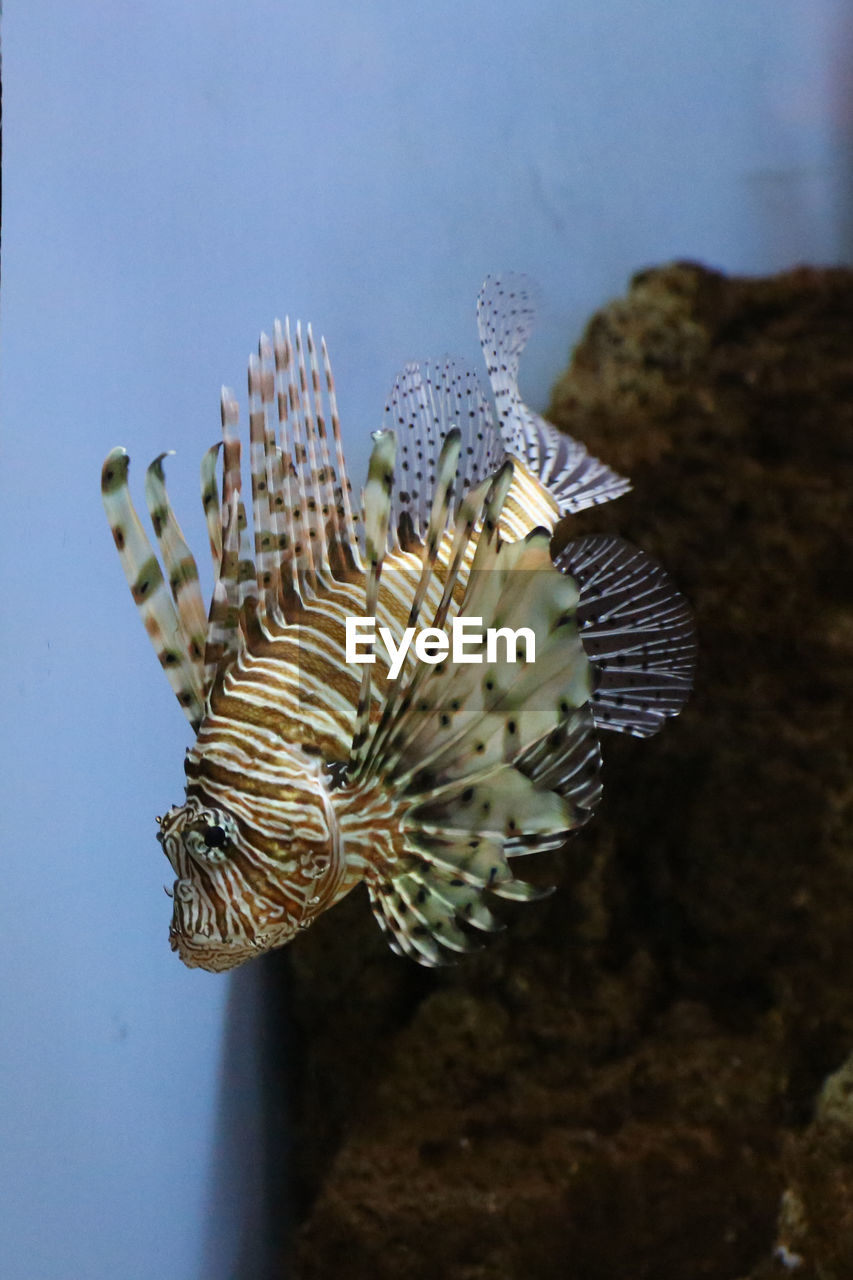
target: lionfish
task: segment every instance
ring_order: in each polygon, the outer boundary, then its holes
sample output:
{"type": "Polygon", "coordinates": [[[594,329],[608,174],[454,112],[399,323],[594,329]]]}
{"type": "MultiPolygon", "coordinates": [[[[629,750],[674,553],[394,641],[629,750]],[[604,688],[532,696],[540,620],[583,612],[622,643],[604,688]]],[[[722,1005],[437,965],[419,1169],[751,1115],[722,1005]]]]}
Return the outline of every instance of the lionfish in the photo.
{"type": "Polygon", "coordinates": [[[581,536],[551,560],[551,534],[562,516],[624,494],[629,483],[530,410],[520,398],[516,374],[534,317],[523,278],[488,278],[478,298],[478,327],[494,397],[496,417],[473,371],[456,362],[409,364],[396,379],[374,442],[360,512],[354,513],[327,348],[299,325],[275,326],[272,341],[263,335],[248,370],[253,547],[242,495],[237,403],[231,390],[221,390],[222,443],[204,454],[200,479],[216,579],[209,611],[204,606],[196,566],[166,494],[162,455],[148,468],[145,492],[165,574],[128,496],[128,454],[114,448],[103,465],[101,493],[123,568],[159,660],[197,737],[185,757],[186,800],[160,817],[158,838],[175,874],[170,944],[187,965],[223,971],[287,942],[363,880],[376,918],[393,950],[431,967],[477,946],[477,932],[502,928],[489,907],[489,895],[524,902],[548,892],[514,877],[507,859],[558,846],[589,818],[601,794],[599,729],[648,736],[681,709],[691,687],[695,643],[689,609],[657,563],[614,536],[581,536]],[[510,641],[485,653],[469,640],[466,660],[418,661],[410,649],[395,680],[380,646],[360,666],[346,660],[346,619],[368,618],[400,647],[411,628],[446,629],[456,618],[486,624],[506,638],[527,627],[536,644],[516,653],[510,641]],[[218,449],[223,451],[221,498],[216,478],[218,449]]]}

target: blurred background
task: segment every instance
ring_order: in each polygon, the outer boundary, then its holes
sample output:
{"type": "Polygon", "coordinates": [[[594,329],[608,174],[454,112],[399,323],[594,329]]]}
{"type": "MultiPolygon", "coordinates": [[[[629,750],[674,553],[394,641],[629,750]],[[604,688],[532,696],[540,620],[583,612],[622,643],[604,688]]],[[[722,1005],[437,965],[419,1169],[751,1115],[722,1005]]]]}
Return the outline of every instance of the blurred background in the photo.
{"type": "Polygon", "coordinates": [[[154,816],[182,798],[182,755],[190,734],[136,617],[100,507],[99,468],[114,444],[129,448],[138,497],[145,464],[170,448],[169,487],[192,546],[208,546],[196,489],[200,453],[217,438],[219,384],[228,382],[244,397],[245,360],[261,329],[288,311],[326,334],[334,361],[345,440],[356,485],[394,373],[408,360],[452,353],[477,361],[474,300],[485,273],[524,270],[539,283],[540,320],[522,369],[522,393],[540,410],[586,318],[641,267],[684,256],[733,273],[767,274],[797,263],[850,261],[853,15],[843,0],[682,1],[528,0],[528,4],[441,0],[415,7],[382,0],[297,5],[287,0],[9,3],[3,16],[4,170],[0,394],[3,613],[2,890],[0,897],[0,1273],[9,1280],[143,1280],[160,1275],[215,1280],[263,1276],[267,1234],[264,1166],[287,1148],[278,1113],[264,1096],[265,1059],[287,1053],[286,1037],[263,1031],[260,965],[226,977],[186,971],[167,948],[169,869],[155,841],[154,816]]]}

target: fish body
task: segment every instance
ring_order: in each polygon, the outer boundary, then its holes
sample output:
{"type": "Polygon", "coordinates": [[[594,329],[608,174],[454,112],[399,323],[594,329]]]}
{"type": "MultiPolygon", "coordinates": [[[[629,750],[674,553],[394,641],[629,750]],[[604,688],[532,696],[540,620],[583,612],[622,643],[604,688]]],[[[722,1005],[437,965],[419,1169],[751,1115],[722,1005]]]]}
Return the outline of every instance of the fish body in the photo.
{"type": "Polygon", "coordinates": [[[591,815],[600,794],[600,727],[647,735],[681,707],[691,684],[694,642],[688,610],[660,568],[616,538],[580,538],[552,562],[550,536],[561,515],[624,492],[628,483],[525,408],[517,390],[517,364],[532,317],[524,285],[488,280],[477,305],[480,332],[495,396],[499,426],[474,374],[456,364],[407,366],[395,383],[370,460],[360,526],[353,513],[328,354],[307,335],[278,327],[249,366],[253,546],[242,496],[237,405],[230,391],[222,393],[223,455],[221,498],[215,484],[216,449],[202,460],[202,490],[216,575],[210,610],[203,608],[196,567],[168,501],[160,458],[149,469],[146,491],[165,575],[129,499],[125,451],[113,450],[104,465],[101,491],[123,566],[152,642],[197,736],[185,759],[186,799],[160,819],[159,839],[175,873],[171,943],[186,964],[220,971],[288,941],[362,881],[392,948],[428,965],[441,963],[498,925],[488,906],[488,894],[524,901],[542,893],[514,876],[506,859],[559,844],[591,815]],[[377,644],[370,663],[347,662],[347,620],[366,617],[398,647],[418,628],[441,634],[458,620],[493,628],[504,644],[473,641],[466,661],[450,653],[425,663],[410,648],[392,677],[390,653],[377,644]],[[534,646],[523,652],[510,641],[525,628],[534,646]]]}

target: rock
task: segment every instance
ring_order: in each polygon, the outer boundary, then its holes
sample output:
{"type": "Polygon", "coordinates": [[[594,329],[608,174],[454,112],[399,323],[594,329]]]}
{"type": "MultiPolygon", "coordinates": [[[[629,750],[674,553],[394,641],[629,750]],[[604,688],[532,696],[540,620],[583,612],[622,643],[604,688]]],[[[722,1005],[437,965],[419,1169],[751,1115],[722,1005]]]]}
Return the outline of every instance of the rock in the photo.
{"type": "Polygon", "coordinates": [[[634,482],[629,496],[566,522],[565,535],[616,530],[660,559],[695,607],[700,647],[696,691],[684,714],[650,742],[605,739],[605,799],[594,821],[560,854],[530,860],[524,876],[560,886],[547,902],[506,910],[507,932],[454,969],[426,972],[389,954],[360,893],[329,913],[289,949],[298,1058],[294,1090],[297,1239],[291,1273],[299,1279],[610,1280],[853,1276],[853,1175],[850,1109],[835,1076],[813,1118],[822,1082],[853,1051],[853,881],[851,877],[853,597],[853,271],[802,269],[769,279],[735,279],[686,262],[640,273],[627,294],[594,316],[554,394],[548,416],[634,482]]]}
{"type": "Polygon", "coordinates": [[[785,1148],[786,1188],[782,1198],[775,1258],[776,1265],[796,1274],[797,1280],[846,1280],[853,1272],[853,1060],[852,1056],[825,1083],[819,1094],[814,1122],[802,1133],[789,1135],[785,1148]]]}

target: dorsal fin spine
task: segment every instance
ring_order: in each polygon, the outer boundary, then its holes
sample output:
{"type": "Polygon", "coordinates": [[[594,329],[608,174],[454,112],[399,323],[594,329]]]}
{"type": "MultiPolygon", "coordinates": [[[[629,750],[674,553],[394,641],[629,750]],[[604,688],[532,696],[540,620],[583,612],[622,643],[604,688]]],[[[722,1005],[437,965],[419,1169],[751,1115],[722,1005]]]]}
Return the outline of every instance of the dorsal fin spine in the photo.
{"type": "Polygon", "coordinates": [[[248,384],[250,419],[250,462],[251,466],[256,575],[259,591],[261,620],[266,621],[275,613],[280,596],[280,555],[277,543],[276,523],[270,500],[270,456],[275,446],[275,435],[270,413],[275,391],[269,340],[262,333],[259,343],[257,359],[250,357],[248,369],[248,384]]]}
{"type": "Polygon", "coordinates": [[[286,337],[277,319],[274,328],[274,354],[276,373],[276,398],[278,422],[278,438],[273,463],[277,513],[277,529],[280,552],[282,590],[284,591],[285,566],[289,567],[289,590],[299,593],[299,581],[295,548],[296,544],[296,534],[292,500],[293,468],[291,453],[292,448],[288,424],[289,404],[289,370],[292,359],[288,330],[286,337]]]}
{"type": "Polygon", "coordinates": [[[180,623],[188,655],[202,680],[203,655],[207,626],[207,619],[200,588],[197,564],[187,544],[168,497],[163,469],[163,459],[172,453],[163,453],[151,463],[146,472],[145,487],[146,501],[180,623]]]}
{"type": "Polygon", "coordinates": [[[300,408],[301,398],[289,318],[285,318],[285,345],[287,353],[286,392],[279,405],[287,407],[282,424],[284,459],[288,474],[289,502],[293,515],[295,541],[292,548],[296,577],[300,594],[305,598],[314,597],[315,569],[311,543],[308,533],[310,526],[308,504],[302,477],[302,468],[307,457],[307,450],[303,435],[300,408]]]}
{"type": "Polygon", "coordinates": [[[343,514],[345,541],[353,558],[356,568],[362,568],[360,560],[359,549],[351,503],[350,486],[343,453],[340,425],[335,386],[331,364],[325,339],[321,337],[321,352],[330,410],[330,416],[336,461],[337,475],[341,490],[341,507],[343,514]]]}
{"type": "MultiPolygon", "coordinates": [[[[200,469],[200,484],[202,503],[206,521],[211,555],[215,579],[217,579],[222,556],[222,521],[216,472],[218,458],[222,446],[219,442],[204,452],[200,469]]],[[[223,386],[221,395],[226,395],[226,390],[223,386]]]]}
{"type": "Polygon", "coordinates": [[[296,350],[298,362],[301,409],[301,418],[307,449],[307,461],[310,474],[308,507],[310,524],[306,533],[316,574],[330,568],[327,537],[317,444],[317,426],[312,392],[309,387],[301,322],[298,322],[296,332],[296,350]]]}
{"type": "MultiPolygon", "coordinates": [[[[387,550],[396,445],[396,438],[392,431],[374,432],[374,446],[369,460],[368,475],[363,498],[366,555],[367,563],[366,592],[366,616],[375,618],[382,565],[387,550]]],[[[371,702],[372,664],[364,662],[356,712],[355,726],[350,755],[350,778],[358,777],[363,766],[369,741],[371,702]]]]}
{"type": "MultiPolygon", "coordinates": [[[[321,513],[325,532],[327,514],[333,534],[333,543],[339,554],[342,542],[342,533],[338,508],[333,482],[334,470],[329,453],[326,422],[323,410],[323,393],[316,347],[313,336],[312,328],[309,322],[306,328],[306,344],[309,360],[318,444],[318,455],[320,470],[318,479],[324,509],[321,513]]],[[[331,569],[331,549],[327,540],[327,552],[331,569]]]]}
{"type": "MultiPolygon", "coordinates": [[[[441,540],[447,520],[449,505],[458,466],[461,438],[458,429],[445,436],[437,469],[436,490],[429,522],[430,531],[423,545],[421,574],[413,598],[406,627],[416,627],[433,574],[441,540]]],[[[391,725],[400,695],[406,682],[398,679],[387,691],[382,717],[368,746],[363,767],[363,774],[366,778],[374,772],[373,765],[379,755],[386,735],[391,725]]],[[[455,569],[451,568],[446,579],[445,595],[450,596],[455,579],[455,569]]],[[[406,690],[412,693],[416,687],[418,672],[416,671],[406,690]]],[[[437,614],[431,625],[439,627],[443,624],[437,614]]]]}
{"type": "Polygon", "coordinates": [[[129,460],[124,448],[112,449],[103,465],[101,479],[102,499],[125,576],[147,632],[171,686],[193,728],[197,728],[203,713],[204,696],[198,666],[190,658],[177,609],[168,589],[152,546],[131,500],[127,484],[129,460]]]}

